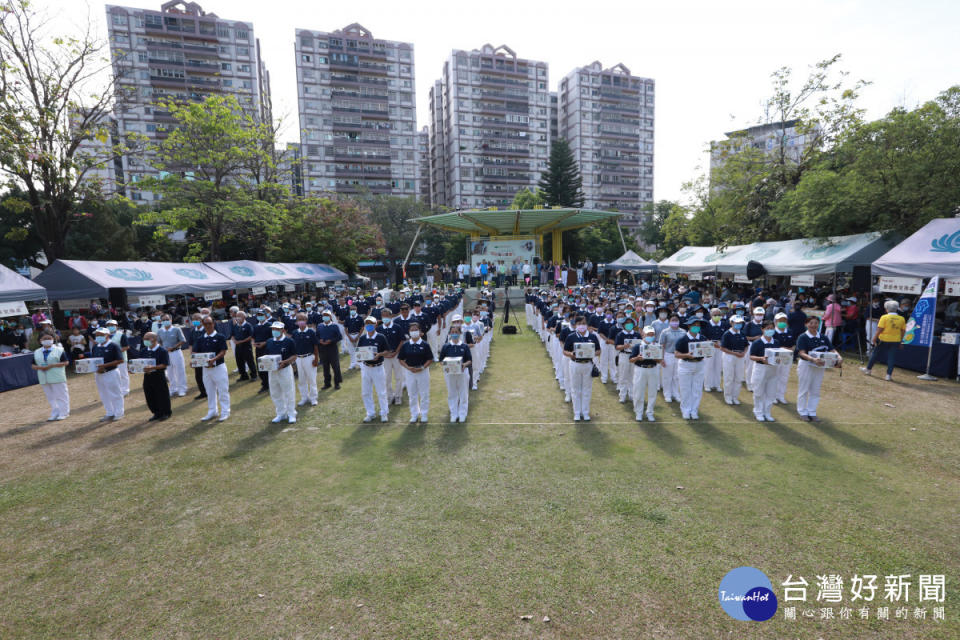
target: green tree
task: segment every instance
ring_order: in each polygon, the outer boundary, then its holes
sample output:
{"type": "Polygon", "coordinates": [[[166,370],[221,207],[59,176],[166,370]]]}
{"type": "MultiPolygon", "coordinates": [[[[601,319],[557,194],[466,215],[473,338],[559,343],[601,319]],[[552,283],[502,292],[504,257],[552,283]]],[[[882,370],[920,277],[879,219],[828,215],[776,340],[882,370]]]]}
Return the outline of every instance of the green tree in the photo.
{"type": "Polygon", "coordinates": [[[661,200],[654,203],[650,203],[645,206],[642,213],[642,222],[638,228],[636,236],[639,243],[656,249],[662,246],[664,242],[663,224],[672,211],[679,204],[668,200],[661,200]]]}
{"type": "Polygon", "coordinates": [[[135,260],[180,261],[185,250],[183,245],[170,241],[166,235],[155,233],[155,229],[135,224],[141,212],[131,201],[121,197],[106,199],[95,197],[79,203],[75,206],[78,219],[67,238],[65,258],[87,260],[135,260]]]}
{"type": "MultiPolygon", "coordinates": [[[[384,238],[381,255],[392,281],[398,269],[402,265],[417,232],[417,225],[409,221],[432,214],[427,204],[418,201],[413,197],[403,197],[367,194],[360,197],[371,213],[371,219],[380,229],[384,238]]],[[[411,263],[416,255],[415,250],[411,258],[411,263]]]]}
{"type": "Polygon", "coordinates": [[[582,181],[579,168],[567,141],[561,137],[552,142],[547,169],[543,172],[538,185],[546,204],[555,207],[562,207],[579,208],[584,206],[584,196],[582,190],[582,181]]]}
{"type": "Polygon", "coordinates": [[[75,205],[86,198],[95,184],[87,179],[90,172],[110,162],[115,155],[128,150],[125,143],[110,144],[110,116],[116,100],[124,100],[126,95],[117,82],[128,73],[129,67],[124,59],[109,60],[104,42],[95,37],[90,28],[76,36],[53,37],[47,30],[49,17],[38,13],[29,0],[4,0],[0,6],[0,171],[7,177],[9,187],[15,185],[23,190],[23,200],[28,204],[33,231],[40,240],[48,263],[65,255],[68,234],[76,220],[75,205]],[[83,144],[94,139],[98,144],[83,144]]]}
{"type": "Polygon", "coordinates": [[[25,194],[20,188],[14,187],[0,198],[0,263],[10,268],[18,268],[25,263],[40,269],[46,266],[36,259],[42,252],[44,246],[33,225],[33,213],[25,194]]]}
{"type": "Polygon", "coordinates": [[[532,189],[525,187],[517,192],[510,206],[511,209],[532,209],[545,204],[545,194],[539,189],[532,189]]]}

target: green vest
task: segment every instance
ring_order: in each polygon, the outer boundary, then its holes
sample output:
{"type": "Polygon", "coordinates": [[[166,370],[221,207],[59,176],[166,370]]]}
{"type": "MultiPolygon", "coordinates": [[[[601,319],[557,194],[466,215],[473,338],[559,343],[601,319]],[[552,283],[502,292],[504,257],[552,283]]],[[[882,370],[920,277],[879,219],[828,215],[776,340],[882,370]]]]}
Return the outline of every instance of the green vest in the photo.
{"type": "MultiPolygon", "coordinates": [[[[66,367],[56,367],[45,371],[37,371],[38,378],[40,384],[45,384],[66,383],[66,367]]],[[[43,358],[43,348],[38,348],[34,353],[35,364],[42,366],[49,364],[59,363],[61,356],[64,352],[60,345],[54,344],[46,361],[46,363],[43,358]]]]}

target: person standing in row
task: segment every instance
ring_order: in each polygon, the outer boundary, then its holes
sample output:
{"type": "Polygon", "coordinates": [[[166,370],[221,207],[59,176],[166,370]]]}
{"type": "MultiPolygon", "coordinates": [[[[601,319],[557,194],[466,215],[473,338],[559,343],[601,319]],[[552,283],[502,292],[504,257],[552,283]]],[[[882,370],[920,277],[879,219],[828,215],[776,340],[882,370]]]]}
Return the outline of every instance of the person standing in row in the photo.
{"type": "Polygon", "coordinates": [[[410,408],[410,423],[415,423],[419,417],[421,423],[427,423],[430,399],[429,394],[430,381],[429,366],[434,360],[434,356],[428,344],[422,339],[420,327],[417,322],[410,322],[408,330],[409,340],[400,347],[397,358],[406,370],[405,380],[410,408]]]}
{"type": "Polygon", "coordinates": [[[722,369],[724,398],[727,405],[741,405],[739,398],[741,385],[745,375],[745,357],[750,344],[743,334],[744,321],[741,315],[731,316],[730,327],[723,335],[720,342],[720,350],[722,358],[722,369]]]}
{"type": "Polygon", "coordinates": [[[152,332],[144,334],[137,358],[154,359],[155,365],[144,368],[143,377],[143,390],[147,407],[152,413],[151,421],[160,421],[168,419],[172,414],[170,398],[170,392],[166,376],[170,361],[169,351],[160,344],[159,334],[152,332]]]}
{"type": "Polygon", "coordinates": [[[107,320],[106,327],[109,333],[109,339],[120,349],[124,365],[118,368],[120,383],[121,394],[125,396],[129,395],[129,373],[126,366],[128,359],[129,343],[125,331],[119,330],[118,323],[115,319],[107,320]]]}
{"type": "Polygon", "coordinates": [[[300,396],[299,407],[309,403],[315,407],[318,403],[317,375],[320,358],[318,338],[315,331],[308,327],[307,315],[301,311],[296,317],[297,330],[291,336],[296,348],[297,377],[300,396]]]}
{"type": "Polygon", "coordinates": [[[348,370],[361,367],[357,359],[356,349],[360,335],[362,331],[364,320],[359,316],[357,306],[352,302],[348,304],[348,309],[346,317],[342,319],[344,331],[343,334],[346,338],[344,345],[349,356],[349,361],[348,370]]]}
{"type": "MultiPolygon", "coordinates": [[[[766,311],[763,307],[758,306],[753,309],[752,320],[746,323],[743,333],[750,345],[761,337],[763,331],[762,326],[766,311]]],[[[754,361],[748,358],[745,363],[745,383],[748,391],[752,391],[752,374],[754,365],[754,361]]]]}
{"type": "MultiPolygon", "coordinates": [[[[796,338],[789,330],[788,315],[783,312],[778,312],[774,318],[775,332],[773,336],[775,344],[778,348],[784,348],[793,350],[796,344],[796,338]]],[[[774,403],[784,404],[788,404],[785,397],[790,372],[792,368],[791,364],[782,364],[776,366],[777,370],[777,381],[776,392],[774,398],[774,403]]]]}
{"type": "Polygon", "coordinates": [[[318,353],[323,366],[324,383],[323,390],[331,388],[331,367],[333,371],[333,381],[336,391],[340,389],[342,378],[339,359],[338,345],[342,338],[339,326],[334,323],[333,311],[328,310],[323,312],[321,319],[321,324],[316,331],[316,338],[319,346],[318,353]]]}
{"type": "Polygon", "coordinates": [[[470,348],[463,341],[461,325],[455,323],[451,326],[448,337],[448,341],[440,350],[439,359],[441,363],[447,358],[462,358],[462,369],[460,373],[444,373],[448,396],[448,404],[451,422],[465,422],[468,411],[468,398],[470,387],[470,367],[472,360],[470,348]]]}
{"type": "MultiPolygon", "coordinates": [[[[253,328],[253,342],[255,349],[255,355],[257,359],[263,355],[268,355],[266,349],[266,345],[272,336],[272,322],[269,321],[271,310],[265,307],[257,311],[256,316],[257,322],[253,328]]],[[[269,393],[269,371],[257,371],[260,380],[261,386],[257,393],[269,393]]]]}
{"type": "Polygon", "coordinates": [[[363,421],[367,423],[372,421],[376,413],[376,406],[374,402],[374,393],[376,393],[379,404],[381,422],[388,422],[389,403],[385,371],[385,355],[391,351],[386,336],[381,333],[377,332],[377,319],[371,315],[365,319],[363,330],[357,341],[356,349],[367,348],[372,348],[376,355],[373,359],[365,361],[358,360],[361,371],[361,394],[366,414],[363,421]]]}
{"type": "MultiPolygon", "coordinates": [[[[811,316],[806,323],[807,331],[798,337],[796,347],[800,361],[797,368],[798,374],[798,392],[797,409],[801,418],[811,422],[819,422],[816,412],[820,397],[820,393],[824,372],[824,362],[820,355],[826,352],[836,353],[830,341],[818,333],[819,321],[817,317],[811,316]]],[[[837,353],[837,367],[842,363],[842,358],[837,353]]]]}
{"type": "Polygon", "coordinates": [[[661,370],[661,387],[663,391],[665,402],[669,403],[680,398],[677,373],[678,369],[678,362],[675,351],[676,343],[687,333],[680,327],[681,323],[679,314],[672,314],[668,320],[668,327],[660,333],[659,341],[664,350],[664,366],[661,370]]]}
{"type": "Polygon", "coordinates": [[[728,327],[720,308],[715,307],[710,310],[710,320],[705,323],[703,330],[704,337],[714,343],[714,351],[712,355],[704,359],[704,385],[705,391],[721,391],[722,353],[719,348],[722,338],[728,327]]]}
{"type": "Polygon", "coordinates": [[[688,319],[686,324],[687,328],[685,335],[678,339],[675,346],[675,356],[679,361],[677,367],[677,376],[680,398],[681,412],[683,419],[694,420],[699,420],[698,412],[703,392],[703,378],[704,374],[703,363],[704,358],[691,354],[690,344],[700,342],[709,342],[701,333],[702,326],[704,321],[694,316],[688,319]]]}
{"type": "Polygon", "coordinates": [[[47,421],[63,420],[70,416],[70,401],[66,375],[66,368],[70,361],[62,346],[56,343],[54,336],[48,333],[42,333],[40,337],[40,347],[34,353],[34,362],[31,368],[37,372],[38,380],[52,411],[47,421]]]}
{"type": "Polygon", "coordinates": [[[95,344],[91,352],[91,358],[103,358],[103,364],[99,365],[95,374],[95,380],[99,396],[106,414],[99,420],[102,422],[118,420],[124,416],[124,402],[121,387],[120,375],[118,368],[125,365],[122,353],[117,345],[109,339],[110,332],[104,327],[96,329],[94,333],[95,344]]]}
{"type": "Polygon", "coordinates": [[[574,331],[567,336],[563,344],[563,354],[569,361],[569,379],[567,383],[573,406],[574,421],[584,420],[590,421],[590,407],[592,395],[592,380],[593,358],[578,358],[575,353],[575,345],[579,343],[593,343],[595,354],[599,352],[600,347],[598,337],[588,332],[588,326],[584,316],[576,316],[574,322],[574,331]]]}
{"type": "Polygon", "coordinates": [[[393,311],[388,308],[381,308],[381,315],[382,325],[379,332],[384,335],[388,345],[388,349],[384,355],[384,365],[385,387],[387,392],[388,402],[392,402],[397,405],[401,405],[404,386],[404,372],[401,364],[397,359],[398,352],[405,339],[405,330],[399,326],[395,320],[393,311]]]}
{"type": "MultiPolygon", "coordinates": [[[[642,420],[644,410],[646,406],[646,416],[649,422],[655,422],[654,410],[660,380],[658,369],[663,368],[664,364],[663,359],[646,359],[641,354],[644,345],[654,345],[656,340],[656,330],[651,326],[645,326],[642,332],[642,343],[634,345],[629,354],[629,362],[634,365],[633,378],[633,398],[635,417],[638,422],[642,420]]],[[[626,353],[621,357],[627,357],[626,353]]]]}
{"type": "Polygon", "coordinates": [[[194,353],[210,353],[214,356],[201,368],[204,386],[207,396],[208,413],[200,420],[206,421],[216,417],[219,401],[219,421],[224,421],[230,417],[230,411],[229,378],[224,359],[227,349],[227,338],[216,331],[214,320],[211,315],[205,315],[202,321],[202,330],[194,345],[194,353]]]}
{"type": "Polygon", "coordinates": [[[296,394],[292,364],[298,361],[295,340],[285,334],[285,325],[281,320],[271,323],[271,337],[264,346],[264,355],[273,355],[280,356],[279,369],[268,372],[269,378],[268,387],[275,409],[275,418],[270,422],[279,423],[286,419],[290,424],[295,423],[297,418],[296,405],[296,394]]]}
{"type": "Polygon", "coordinates": [[[235,345],[234,350],[240,381],[257,380],[258,370],[253,352],[253,326],[248,322],[246,312],[237,310],[231,325],[231,334],[235,345]]]}
{"type": "Polygon", "coordinates": [[[771,409],[776,397],[778,366],[767,361],[766,350],[777,348],[774,338],[775,330],[773,320],[764,320],[762,327],[762,334],[760,338],[752,343],[750,347],[750,357],[754,363],[752,378],[754,413],[756,420],[761,422],[774,420],[771,414],[771,409]]]}
{"type": "Polygon", "coordinates": [[[632,397],[634,384],[633,375],[633,367],[629,361],[629,357],[634,345],[641,340],[641,336],[635,329],[635,321],[633,317],[625,317],[622,330],[616,336],[614,344],[617,361],[617,380],[618,398],[620,403],[625,403],[627,399],[632,397]]]}
{"type": "MultiPolygon", "coordinates": [[[[197,341],[203,333],[202,323],[204,315],[200,313],[194,313],[191,318],[191,326],[192,330],[191,339],[191,353],[199,352],[196,347],[197,341]]],[[[203,379],[203,367],[194,368],[195,382],[198,388],[199,393],[194,400],[207,399],[207,394],[203,379]]]]}
{"type": "Polygon", "coordinates": [[[165,372],[168,382],[170,397],[174,394],[183,398],[186,394],[186,380],[185,365],[182,348],[187,344],[181,328],[172,326],[172,317],[168,314],[163,314],[161,318],[160,329],[156,332],[158,344],[168,353],[168,365],[165,372]]]}

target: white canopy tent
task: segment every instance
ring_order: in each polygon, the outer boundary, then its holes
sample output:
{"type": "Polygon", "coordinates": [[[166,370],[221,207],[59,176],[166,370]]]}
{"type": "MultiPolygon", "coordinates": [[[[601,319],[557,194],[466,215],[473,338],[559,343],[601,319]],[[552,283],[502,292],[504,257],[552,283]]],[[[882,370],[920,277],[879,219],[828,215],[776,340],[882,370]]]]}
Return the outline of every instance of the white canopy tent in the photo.
{"type": "Polygon", "coordinates": [[[47,292],[45,288],[16,272],[0,265],[0,303],[42,300],[47,298],[47,292]]]}
{"type": "Polygon", "coordinates": [[[940,275],[946,277],[960,277],[960,218],[943,218],[931,220],[928,224],[875,260],[872,265],[872,275],[902,277],[920,277],[924,278],[940,275]]]}
{"type": "Polygon", "coordinates": [[[634,272],[649,272],[656,271],[658,267],[657,262],[646,260],[631,250],[628,251],[615,260],[605,265],[604,269],[615,271],[624,270],[634,272]]]}
{"type": "Polygon", "coordinates": [[[204,262],[206,266],[219,273],[231,282],[229,288],[244,288],[263,287],[277,285],[294,285],[305,281],[292,268],[279,264],[266,263],[249,260],[239,260],[235,261],[215,262],[204,262]]]}
{"type": "Polygon", "coordinates": [[[36,282],[46,288],[50,300],[93,298],[107,298],[111,289],[125,289],[128,295],[174,294],[231,289],[236,286],[231,280],[202,263],[128,262],[57,260],[37,277],[36,282]]]}

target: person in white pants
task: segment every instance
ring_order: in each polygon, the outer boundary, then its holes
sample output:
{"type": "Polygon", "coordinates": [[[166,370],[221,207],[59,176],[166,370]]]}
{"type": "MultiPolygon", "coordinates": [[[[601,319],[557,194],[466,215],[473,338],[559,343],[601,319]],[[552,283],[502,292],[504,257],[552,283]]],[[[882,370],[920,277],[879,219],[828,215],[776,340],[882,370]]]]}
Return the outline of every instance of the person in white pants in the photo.
{"type": "Polygon", "coordinates": [[[778,365],[768,363],[765,353],[767,349],[778,348],[773,339],[774,332],[773,321],[764,321],[762,326],[763,332],[761,338],[752,343],[750,347],[750,357],[754,363],[752,382],[754,401],[754,414],[757,421],[774,421],[771,412],[776,396],[778,365]]]}
{"type": "Polygon", "coordinates": [[[162,347],[169,353],[169,363],[165,371],[167,377],[171,398],[174,394],[180,397],[185,397],[187,385],[184,360],[182,348],[187,344],[181,328],[172,326],[172,317],[168,314],[162,314],[159,330],[155,331],[162,347]]]}
{"type": "Polygon", "coordinates": [[[116,344],[122,353],[123,361],[123,366],[117,368],[120,379],[120,389],[123,396],[129,395],[130,384],[129,373],[126,365],[128,358],[127,352],[129,348],[128,340],[125,332],[118,330],[118,322],[112,319],[106,322],[110,340],[116,344]]]}
{"type": "Polygon", "coordinates": [[[91,352],[91,357],[103,359],[103,364],[98,366],[95,378],[97,389],[106,414],[99,420],[102,422],[121,419],[124,414],[124,403],[118,367],[125,366],[120,348],[109,339],[109,331],[105,328],[98,328],[95,333],[95,344],[91,352]]]}
{"type": "Polygon", "coordinates": [[[575,330],[567,337],[563,347],[563,354],[569,365],[567,383],[573,406],[574,421],[584,420],[591,421],[590,410],[592,394],[592,383],[593,357],[585,358],[578,358],[575,352],[575,345],[581,343],[589,343],[593,344],[595,355],[599,350],[599,340],[594,334],[590,334],[586,319],[582,316],[576,316],[574,323],[575,330]]]}
{"type": "Polygon", "coordinates": [[[628,358],[632,350],[634,342],[641,340],[641,335],[635,329],[635,320],[631,317],[627,317],[623,325],[623,330],[617,334],[614,347],[617,358],[617,379],[618,398],[620,403],[625,403],[627,399],[632,398],[633,388],[633,367],[628,358]]]}
{"type": "Polygon", "coordinates": [[[371,422],[375,416],[376,408],[374,401],[375,392],[379,403],[381,422],[388,422],[389,403],[384,366],[389,360],[382,354],[389,353],[390,349],[387,339],[383,334],[377,332],[377,319],[373,316],[368,316],[364,322],[364,330],[359,336],[357,344],[357,350],[361,371],[361,394],[366,414],[363,422],[371,422]],[[363,355],[369,351],[373,351],[374,357],[368,359],[363,355]]]}
{"type": "MultiPolygon", "coordinates": [[[[762,307],[757,307],[753,309],[753,319],[745,325],[743,332],[744,335],[751,344],[760,338],[762,334],[762,325],[765,315],[765,309],[762,307]]],[[[748,391],[752,391],[752,373],[755,363],[754,361],[748,358],[745,364],[745,384],[748,391]]]]}
{"type": "Polygon", "coordinates": [[[706,337],[714,342],[714,354],[704,359],[704,383],[705,391],[721,390],[722,353],[719,349],[722,336],[727,329],[726,323],[723,319],[721,308],[713,307],[710,312],[711,318],[704,326],[703,330],[706,337]]]}
{"type": "Polygon", "coordinates": [[[428,422],[430,382],[429,366],[434,360],[434,355],[428,344],[421,337],[420,325],[416,321],[409,324],[408,334],[411,338],[400,347],[397,358],[406,370],[405,379],[410,407],[410,422],[414,423],[419,419],[422,424],[428,422]]]}
{"type": "Polygon", "coordinates": [[[381,323],[380,331],[386,338],[390,349],[385,355],[384,365],[385,385],[387,392],[388,402],[392,402],[398,405],[402,402],[404,383],[404,370],[396,357],[399,349],[403,344],[405,331],[395,323],[392,310],[384,307],[381,311],[381,323]]]}
{"type": "Polygon", "coordinates": [[[219,421],[224,421],[230,417],[229,377],[224,358],[228,348],[226,337],[216,331],[214,320],[212,316],[208,315],[202,318],[202,332],[195,342],[195,353],[208,353],[213,355],[202,368],[202,378],[207,395],[208,413],[200,420],[207,421],[217,416],[218,400],[219,402],[219,421]]]}
{"type": "Polygon", "coordinates": [[[37,373],[39,383],[52,410],[48,421],[63,420],[69,416],[70,410],[70,401],[65,369],[69,364],[69,360],[64,349],[55,343],[54,334],[42,333],[40,337],[40,347],[34,353],[34,363],[32,367],[37,373]]]}
{"type": "Polygon", "coordinates": [[[298,313],[296,319],[298,328],[289,336],[295,344],[297,375],[297,382],[300,395],[299,407],[309,403],[315,407],[318,403],[318,393],[317,380],[319,360],[319,343],[314,329],[308,327],[308,322],[306,314],[298,313]]]}
{"type": "Polygon", "coordinates": [[[675,356],[679,361],[677,367],[677,376],[680,398],[681,412],[683,419],[694,420],[699,420],[698,411],[703,392],[703,358],[691,353],[690,345],[699,342],[709,342],[700,334],[704,320],[694,317],[686,320],[687,333],[676,342],[675,349],[675,356]]]}
{"type": "MultiPolygon", "coordinates": [[[[798,388],[797,411],[801,418],[811,422],[819,422],[816,412],[820,397],[820,393],[824,372],[822,354],[826,352],[836,353],[831,344],[826,338],[818,333],[819,317],[809,317],[806,323],[807,331],[798,337],[796,346],[799,359],[798,368],[798,388]]],[[[837,354],[837,368],[842,364],[842,358],[837,354]]]]}
{"type": "Polygon", "coordinates": [[[645,408],[648,421],[653,422],[655,418],[654,412],[659,383],[659,369],[663,368],[664,362],[662,358],[645,358],[642,352],[643,346],[656,344],[656,330],[651,326],[645,326],[642,332],[643,343],[635,345],[629,353],[629,361],[633,366],[633,398],[635,417],[638,422],[642,420],[645,408]]]}
{"type": "Polygon", "coordinates": [[[467,368],[472,361],[471,350],[462,340],[462,330],[459,325],[455,324],[450,329],[448,341],[440,350],[439,359],[441,363],[448,358],[460,358],[462,370],[460,373],[449,373],[444,370],[444,374],[448,395],[448,405],[451,422],[465,422],[468,411],[468,399],[470,387],[469,373],[467,368]]]}
{"type": "Polygon", "coordinates": [[[271,330],[272,338],[268,339],[264,348],[264,356],[280,356],[280,361],[277,369],[268,371],[269,390],[275,409],[275,418],[270,422],[279,423],[286,419],[290,423],[295,423],[297,419],[296,402],[296,392],[294,383],[293,366],[294,362],[299,362],[296,350],[296,342],[289,336],[285,335],[285,326],[283,322],[278,321],[271,324],[271,330]]]}
{"type": "Polygon", "coordinates": [[[749,344],[742,334],[744,323],[742,318],[736,315],[732,317],[730,327],[723,335],[720,342],[720,349],[722,361],[723,389],[725,402],[729,405],[740,405],[739,395],[745,372],[745,359],[749,344]]]}
{"type": "Polygon", "coordinates": [[[665,402],[669,403],[680,398],[678,379],[678,361],[675,355],[675,345],[686,333],[680,326],[680,320],[678,315],[674,314],[668,319],[668,327],[661,332],[658,339],[664,350],[664,366],[661,370],[661,385],[665,402]]]}
{"type": "MultiPolygon", "coordinates": [[[[788,317],[786,313],[781,312],[776,314],[774,321],[775,325],[774,342],[778,348],[794,349],[796,342],[796,337],[791,334],[788,329],[788,317]]],[[[785,397],[791,368],[790,364],[776,365],[777,371],[777,383],[774,404],[788,404],[785,397]]]]}

